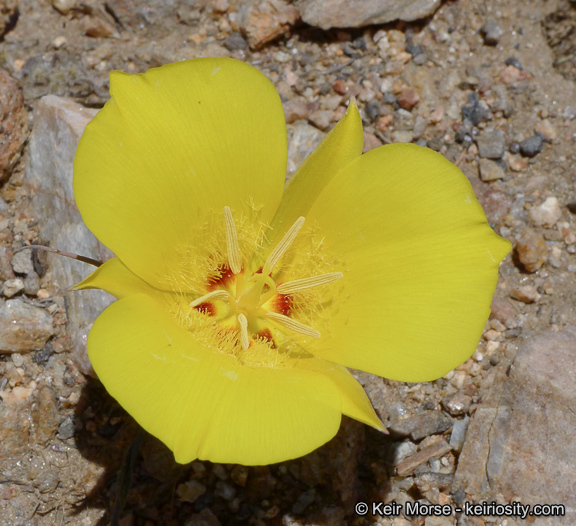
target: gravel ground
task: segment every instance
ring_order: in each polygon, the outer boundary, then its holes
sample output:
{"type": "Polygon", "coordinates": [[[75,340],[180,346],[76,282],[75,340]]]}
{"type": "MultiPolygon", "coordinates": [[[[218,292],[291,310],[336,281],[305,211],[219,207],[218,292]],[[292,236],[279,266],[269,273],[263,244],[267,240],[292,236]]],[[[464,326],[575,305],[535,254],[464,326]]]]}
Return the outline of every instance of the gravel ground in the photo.
{"type": "MultiPolygon", "coordinates": [[[[235,0],[163,2],[149,1],[4,0],[0,5],[0,62],[7,75],[1,79],[2,135],[0,154],[2,181],[0,208],[0,341],[8,351],[0,354],[0,525],[108,525],[131,468],[132,478],[120,522],[121,526],[270,524],[295,525],[383,524],[425,526],[515,524],[513,517],[358,517],[353,506],[358,500],[459,505],[474,493],[454,483],[470,418],[483,408],[495,388],[504,383],[520,347],[539,331],[559,332],[576,322],[576,153],[576,58],[576,7],[569,0],[446,1],[432,16],[416,22],[395,22],[352,29],[318,29],[297,20],[293,4],[278,0],[267,22],[255,22],[235,0]],[[69,97],[91,108],[100,108],[108,98],[108,73],[115,69],[136,73],[173,61],[204,56],[232,56],[257,66],[276,86],[284,103],[290,142],[290,173],[343,114],[349,96],[358,99],[365,126],[365,151],[390,142],[414,142],[435,149],[460,166],[470,180],[494,230],[514,244],[515,250],[503,263],[490,321],[473,357],[444,378],[428,384],[403,384],[357,373],[390,433],[388,437],[345,418],[337,438],[304,458],[272,466],[250,467],[194,462],[186,467],[175,464],[169,451],[153,438],[139,435],[138,427],[94,379],[81,373],[66,328],[66,293],[53,284],[49,257],[15,250],[25,245],[51,242],[38,236],[39,227],[29,205],[34,198],[25,176],[28,136],[38,98],[48,94],[69,97]],[[127,468],[125,454],[136,439],[144,442],[127,468]],[[15,320],[24,325],[21,333],[9,332],[15,320]]],[[[510,501],[512,491],[499,500],[510,501]]]]}

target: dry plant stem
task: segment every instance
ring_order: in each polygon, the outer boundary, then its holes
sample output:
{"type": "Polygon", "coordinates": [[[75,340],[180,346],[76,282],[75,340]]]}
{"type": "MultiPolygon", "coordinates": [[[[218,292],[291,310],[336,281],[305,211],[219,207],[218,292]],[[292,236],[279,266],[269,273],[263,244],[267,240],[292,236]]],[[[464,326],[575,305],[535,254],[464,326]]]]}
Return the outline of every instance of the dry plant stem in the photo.
{"type": "Polygon", "coordinates": [[[53,253],[66,257],[84,262],[97,267],[102,266],[103,262],[84,256],[79,255],[63,251],[53,248],[42,245],[30,245],[19,248],[13,252],[16,253],[26,249],[32,249],[43,250],[48,252],[53,253]]]}

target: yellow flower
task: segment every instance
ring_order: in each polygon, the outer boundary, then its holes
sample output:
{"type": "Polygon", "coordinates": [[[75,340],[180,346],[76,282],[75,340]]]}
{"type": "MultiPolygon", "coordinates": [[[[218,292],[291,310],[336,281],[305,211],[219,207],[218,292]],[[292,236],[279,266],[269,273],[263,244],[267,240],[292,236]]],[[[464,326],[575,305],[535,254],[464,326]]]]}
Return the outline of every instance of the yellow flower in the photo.
{"type": "Polygon", "coordinates": [[[287,149],[282,104],[271,83],[254,68],[233,59],[201,59],[164,66],[140,75],[111,74],[111,99],[87,127],[78,148],[73,172],[76,202],[89,229],[116,254],[76,288],[102,288],[119,298],[96,320],[88,340],[89,357],[104,386],[145,429],[163,441],[182,464],[196,458],[249,465],[273,463],[306,454],[335,436],[343,413],[378,429],[384,429],[364,392],[345,367],[359,369],[397,380],[416,382],[437,379],[468,358],[474,350],[488,316],[500,262],[511,247],[492,231],[468,181],[459,170],[435,152],[410,144],[384,146],[361,156],[363,137],[360,115],[354,104],[284,189],[287,149]]]}

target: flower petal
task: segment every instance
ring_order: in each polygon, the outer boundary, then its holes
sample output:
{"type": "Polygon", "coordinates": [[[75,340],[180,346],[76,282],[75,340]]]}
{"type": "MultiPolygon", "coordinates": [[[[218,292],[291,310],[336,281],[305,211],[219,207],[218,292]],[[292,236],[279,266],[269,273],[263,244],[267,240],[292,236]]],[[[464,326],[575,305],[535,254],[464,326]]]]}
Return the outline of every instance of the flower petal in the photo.
{"type": "Polygon", "coordinates": [[[330,334],[324,332],[315,355],[350,367],[367,371],[392,379],[413,382],[430,380],[440,377],[470,357],[477,344],[490,311],[489,307],[497,280],[499,263],[510,250],[510,244],[492,231],[468,181],[458,169],[437,153],[414,145],[396,144],[376,149],[350,163],[331,182],[312,207],[306,220],[319,226],[326,244],[342,261],[343,282],[345,288],[338,311],[332,321],[330,334]]]}
{"type": "Polygon", "coordinates": [[[74,169],[74,192],[82,217],[93,233],[119,257],[128,268],[155,287],[166,288],[166,274],[177,275],[184,263],[178,252],[189,247],[195,231],[209,219],[209,210],[220,220],[226,205],[236,213],[261,210],[260,219],[268,223],[275,212],[283,190],[286,165],[286,133],[282,105],[273,85],[257,70],[237,60],[223,59],[199,59],[167,65],[136,76],[117,72],[111,74],[111,99],[88,126],[78,146],[74,169]]]}
{"type": "Polygon", "coordinates": [[[193,334],[181,328],[160,304],[142,293],[121,299],[113,304],[96,320],[88,338],[88,352],[95,370],[107,389],[142,426],[172,449],[178,462],[186,463],[198,458],[217,462],[255,465],[272,463],[304,455],[326,442],[336,434],[341,420],[341,397],[338,389],[330,378],[303,368],[252,368],[241,365],[231,357],[206,351],[193,334]]]}
{"type": "Polygon", "coordinates": [[[364,390],[358,382],[347,369],[339,365],[313,357],[311,358],[298,360],[297,366],[311,371],[315,371],[329,377],[339,388],[342,398],[342,413],[347,416],[355,419],[379,430],[384,431],[385,429],[381,421],[376,414],[370,401],[364,390]]]}
{"type": "Polygon", "coordinates": [[[295,221],[299,216],[306,216],[309,209],[318,196],[335,175],[350,162],[362,154],[364,140],[361,117],[354,101],[350,101],[348,109],[344,116],[325,138],[319,146],[309,155],[298,169],[288,184],[276,215],[272,223],[272,228],[268,236],[272,245],[295,221]]]}
{"type": "Polygon", "coordinates": [[[167,293],[153,287],[130,271],[117,257],[108,260],[99,267],[78,284],[73,287],[73,290],[101,289],[113,295],[118,299],[131,295],[142,293],[152,296],[166,295],[167,293]]]}

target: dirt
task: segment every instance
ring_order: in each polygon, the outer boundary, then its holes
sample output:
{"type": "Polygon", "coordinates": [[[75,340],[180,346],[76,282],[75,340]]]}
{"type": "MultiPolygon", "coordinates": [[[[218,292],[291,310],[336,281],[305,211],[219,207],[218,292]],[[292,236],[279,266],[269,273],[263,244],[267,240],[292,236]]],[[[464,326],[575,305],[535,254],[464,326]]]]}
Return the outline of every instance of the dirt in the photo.
{"type": "MultiPolygon", "coordinates": [[[[54,287],[48,267],[36,261],[37,287],[22,288],[13,295],[51,314],[55,333],[40,349],[0,356],[0,525],[106,525],[117,512],[121,525],[316,524],[367,524],[373,520],[354,515],[356,500],[399,501],[414,500],[450,504],[462,499],[450,483],[458,464],[459,445],[447,453],[443,439],[451,443],[456,427],[445,428],[445,415],[462,424],[479,407],[488,388],[503,380],[520,344],[540,330],[576,325],[576,146],[576,6],[572,0],[447,1],[431,18],[416,22],[324,31],[301,24],[291,28],[286,35],[253,51],[239,34],[238,3],[232,0],[166,2],[133,0],[75,2],[71,0],[24,0],[0,3],[0,66],[21,84],[30,125],[38,98],[50,94],[68,97],[97,109],[108,99],[108,73],[116,68],[133,74],[169,62],[203,56],[233,56],[256,66],[274,82],[286,107],[291,137],[304,122],[323,132],[335,124],[351,94],[357,97],[364,118],[367,149],[402,139],[421,143],[442,152],[468,175],[494,229],[520,247],[503,262],[491,320],[474,356],[450,375],[429,384],[402,384],[357,373],[392,434],[387,437],[344,418],[341,431],[331,443],[303,458],[273,466],[248,468],[199,462],[184,466],[175,464],[168,449],[146,435],[140,452],[126,458],[130,447],[140,437],[138,427],[96,380],[82,375],[73,361],[66,326],[66,293],[54,287]],[[497,146],[497,129],[505,136],[505,153],[480,158],[484,134],[497,146]],[[407,421],[427,413],[424,438],[402,430],[407,421]],[[402,463],[402,448],[425,459],[413,469],[402,463]],[[537,134],[537,152],[524,142],[537,134]]],[[[29,204],[34,197],[25,186],[26,145],[22,155],[10,169],[1,189],[0,271],[3,281],[26,277],[9,266],[12,253],[23,245],[41,242],[29,204]]],[[[456,524],[451,517],[444,522],[379,518],[378,524],[456,524]]],[[[457,524],[500,524],[500,518],[485,518],[457,524]]],[[[9,283],[2,291],[6,298],[19,284],[9,283]]]]}

